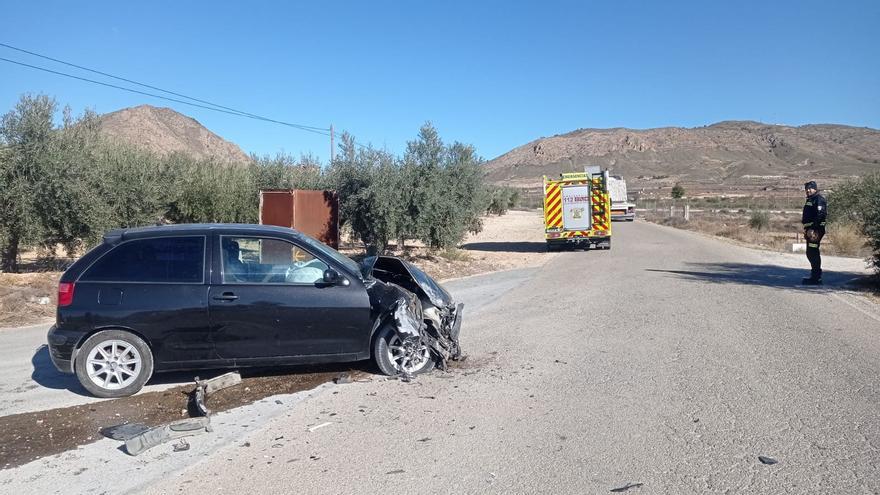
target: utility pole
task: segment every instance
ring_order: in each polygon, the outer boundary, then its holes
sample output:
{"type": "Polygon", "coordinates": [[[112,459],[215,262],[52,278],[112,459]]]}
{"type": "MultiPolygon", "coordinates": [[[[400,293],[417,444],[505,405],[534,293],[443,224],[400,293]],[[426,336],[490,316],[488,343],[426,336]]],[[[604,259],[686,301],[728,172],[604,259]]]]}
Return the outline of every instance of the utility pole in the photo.
{"type": "Polygon", "coordinates": [[[332,123],[330,126],[330,158],[331,164],[334,159],[334,147],[335,149],[334,140],[334,129],[332,123]]]}

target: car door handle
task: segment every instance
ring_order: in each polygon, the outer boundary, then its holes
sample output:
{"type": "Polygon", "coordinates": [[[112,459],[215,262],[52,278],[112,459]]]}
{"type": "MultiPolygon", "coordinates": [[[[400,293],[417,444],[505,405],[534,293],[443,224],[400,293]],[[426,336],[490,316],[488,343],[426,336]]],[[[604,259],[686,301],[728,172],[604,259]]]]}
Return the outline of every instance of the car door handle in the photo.
{"type": "Polygon", "coordinates": [[[229,292],[225,292],[220,295],[216,296],[213,297],[214,300],[233,301],[239,299],[237,298],[240,298],[233,293],[229,292]]]}

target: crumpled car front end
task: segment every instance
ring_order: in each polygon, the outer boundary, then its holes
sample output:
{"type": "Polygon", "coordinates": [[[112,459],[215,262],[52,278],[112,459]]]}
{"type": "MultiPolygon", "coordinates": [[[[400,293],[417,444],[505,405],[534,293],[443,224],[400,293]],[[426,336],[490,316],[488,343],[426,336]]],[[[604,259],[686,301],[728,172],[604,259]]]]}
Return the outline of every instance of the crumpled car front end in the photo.
{"type": "Polygon", "coordinates": [[[464,304],[455,302],[449,293],[428,275],[407,261],[391,256],[372,256],[361,262],[364,279],[369,281],[368,288],[372,306],[377,317],[377,326],[391,323],[402,344],[403,352],[418,353],[422,349],[427,348],[436,367],[446,370],[449,362],[460,359],[462,355],[459,339],[464,304]]]}

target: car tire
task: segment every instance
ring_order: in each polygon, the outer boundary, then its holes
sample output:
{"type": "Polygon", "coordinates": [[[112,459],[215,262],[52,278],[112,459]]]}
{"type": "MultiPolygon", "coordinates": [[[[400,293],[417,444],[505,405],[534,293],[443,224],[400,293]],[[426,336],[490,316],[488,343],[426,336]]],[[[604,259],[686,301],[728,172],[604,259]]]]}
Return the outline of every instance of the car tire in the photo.
{"type": "Polygon", "coordinates": [[[118,398],[132,395],[139,391],[153,374],[153,357],[149,346],[138,336],[130,332],[119,330],[105,330],[97,333],[88,338],[78,350],[74,366],[76,376],[84,388],[96,397],[105,398],[118,398]]]}
{"type": "Polygon", "coordinates": [[[390,325],[385,325],[379,332],[374,341],[373,348],[373,355],[374,361],[382,374],[393,376],[405,373],[412,375],[424,373],[432,370],[436,366],[427,346],[423,344],[419,352],[421,359],[416,363],[408,362],[405,356],[394,358],[400,355],[395,348],[403,352],[400,339],[396,332],[390,325]]]}

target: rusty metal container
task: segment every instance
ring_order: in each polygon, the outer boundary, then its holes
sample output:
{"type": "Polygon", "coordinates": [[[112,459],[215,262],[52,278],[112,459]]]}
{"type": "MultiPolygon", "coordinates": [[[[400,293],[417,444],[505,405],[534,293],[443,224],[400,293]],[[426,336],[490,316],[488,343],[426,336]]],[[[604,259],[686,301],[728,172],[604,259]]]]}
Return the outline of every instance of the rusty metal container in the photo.
{"type": "Polygon", "coordinates": [[[335,191],[295,190],[261,190],[260,195],[260,224],[273,225],[293,228],[310,236],[338,250],[339,242],[338,211],[339,207],[338,196],[335,191]]]}

